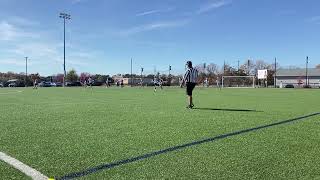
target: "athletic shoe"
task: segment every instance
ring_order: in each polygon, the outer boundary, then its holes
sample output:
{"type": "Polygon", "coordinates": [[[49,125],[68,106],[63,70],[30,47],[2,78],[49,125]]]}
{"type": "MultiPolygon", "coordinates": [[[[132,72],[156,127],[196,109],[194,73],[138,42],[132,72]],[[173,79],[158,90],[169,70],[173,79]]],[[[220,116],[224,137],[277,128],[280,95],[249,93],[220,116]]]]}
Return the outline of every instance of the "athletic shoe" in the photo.
{"type": "Polygon", "coordinates": [[[185,108],[190,109],[194,108],[193,107],[192,105],[189,105],[185,108]]]}

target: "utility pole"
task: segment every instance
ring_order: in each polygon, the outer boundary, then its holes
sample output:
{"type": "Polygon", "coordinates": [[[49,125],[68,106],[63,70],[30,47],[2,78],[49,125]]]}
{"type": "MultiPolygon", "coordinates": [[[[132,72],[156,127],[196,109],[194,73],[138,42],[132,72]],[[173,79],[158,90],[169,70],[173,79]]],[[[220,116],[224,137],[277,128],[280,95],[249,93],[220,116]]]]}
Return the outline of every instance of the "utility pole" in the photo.
{"type": "Polygon", "coordinates": [[[224,67],[223,65],[224,69],[223,67],[224,71],[223,74],[225,77],[225,72],[226,68],[225,70],[226,63],[224,59],[224,67]]]}
{"type": "Polygon", "coordinates": [[[141,88],[143,85],[143,73],[144,69],[145,68],[141,67],[141,88]]]}
{"type": "Polygon", "coordinates": [[[132,67],[132,57],[131,59],[131,88],[133,85],[133,80],[132,67]]]}
{"type": "Polygon", "coordinates": [[[66,50],[65,44],[66,40],[65,39],[65,24],[66,20],[70,20],[71,19],[71,15],[64,13],[60,13],[60,16],[58,17],[63,18],[64,24],[64,65],[63,63],[64,71],[63,86],[65,86],[66,73],[66,69],[65,56],[65,48],[66,50]]]}
{"type": "Polygon", "coordinates": [[[25,87],[27,87],[27,79],[28,75],[27,66],[28,57],[25,57],[26,67],[25,66],[26,71],[25,76],[25,87]]]}
{"type": "Polygon", "coordinates": [[[275,58],[275,62],[274,69],[275,67],[274,81],[274,88],[278,87],[277,86],[277,82],[276,84],[277,78],[277,58],[275,58]]]}
{"type": "Polygon", "coordinates": [[[240,75],[240,60],[236,61],[238,62],[238,75],[240,75]]]}
{"type": "Polygon", "coordinates": [[[141,77],[142,79],[142,74],[144,70],[143,66],[142,68],[141,66],[141,77]]]}
{"type": "Polygon", "coordinates": [[[169,65],[169,70],[168,81],[168,85],[171,86],[171,65],[169,65]]]}
{"type": "Polygon", "coordinates": [[[309,58],[307,55],[306,60],[306,86],[310,85],[309,84],[308,72],[308,68],[309,58]]]}
{"type": "Polygon", "coordinates": [[[250,75],[250,60],[248,58],[247,65],[247,75],[250,75]]]}

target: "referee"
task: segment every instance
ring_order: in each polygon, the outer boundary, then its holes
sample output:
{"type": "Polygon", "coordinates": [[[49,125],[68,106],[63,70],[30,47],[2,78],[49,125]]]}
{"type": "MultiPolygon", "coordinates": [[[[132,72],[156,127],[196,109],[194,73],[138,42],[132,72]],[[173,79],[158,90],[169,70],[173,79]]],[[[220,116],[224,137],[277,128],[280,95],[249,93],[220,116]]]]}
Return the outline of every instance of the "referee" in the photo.
{"type": "Polygon", "coordinates": [[[182,81],[181,86],[182,87],[185,83],[186,85],[186,91],[188,98],[189,102],[189,106],[188,104],[187,108],[192,109],[194,106],[193,102],[192,93],[196,85],[198,76],[198,72],[194,67],[193,69],[192,63],[191,61],[187,61],[186,66],[187,66],[187,70],[182,81]]]}

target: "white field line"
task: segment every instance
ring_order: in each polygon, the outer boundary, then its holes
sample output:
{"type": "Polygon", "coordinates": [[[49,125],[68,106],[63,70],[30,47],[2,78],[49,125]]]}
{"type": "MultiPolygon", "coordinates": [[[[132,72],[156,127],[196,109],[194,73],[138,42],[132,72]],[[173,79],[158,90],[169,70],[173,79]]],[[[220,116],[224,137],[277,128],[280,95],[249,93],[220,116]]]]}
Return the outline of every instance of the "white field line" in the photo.
{"type": "Polygon", "coordinates": [[[21,93],[22,93],[22,91],[12,91],[14,92],[10,92],[0,93],[0,95],[12,94],[21,93]]]}
{"type": "Polygon", "coordinates": [[[30,177],[34,180],[47,180],[50,179],[38,171],[32,168],[25,164],[14,158],[9,156],[2,152],[0,152],[0,160],[1,160],[12,166],[16,169],[20,171],[26,175],[30,177]]]}

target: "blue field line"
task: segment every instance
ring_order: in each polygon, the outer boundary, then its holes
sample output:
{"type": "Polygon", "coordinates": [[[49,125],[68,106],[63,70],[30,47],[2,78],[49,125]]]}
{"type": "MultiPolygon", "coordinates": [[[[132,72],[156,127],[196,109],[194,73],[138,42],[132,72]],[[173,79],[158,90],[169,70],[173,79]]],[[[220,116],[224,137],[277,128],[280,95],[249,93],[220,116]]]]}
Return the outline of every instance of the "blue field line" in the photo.
{"type": "Polygon", "coordinates": [[[275,126],[289,123],[293,122],[320,115],[320,111],[319,113],[315,113],[299,117],[270,124],[260,126],[252,128],[242,130],[229,133],[220,135],[213,137],[201,140],[195,141],[185,144],[175,146],[160,150],[152,152],[142,155],[130,158],[117,161],[112,163],[104,164],[94,167],[89,168],[79,172],[71,173],[61,177],[55,178],[57,180],[65,180],[72,179],[85,176],[100,171],[114,168],[123,165],[142,160],[153,157],[158,155],[167,153],[190,147],[193,146],[202,144],[215,141],[221,139],[246,133],[263,129],[269,128],[275,126]]]}

